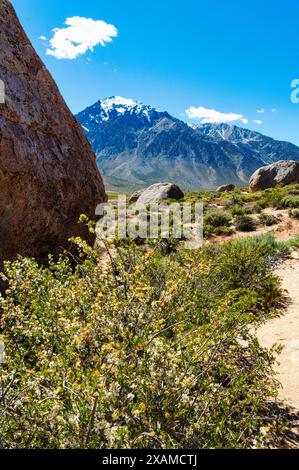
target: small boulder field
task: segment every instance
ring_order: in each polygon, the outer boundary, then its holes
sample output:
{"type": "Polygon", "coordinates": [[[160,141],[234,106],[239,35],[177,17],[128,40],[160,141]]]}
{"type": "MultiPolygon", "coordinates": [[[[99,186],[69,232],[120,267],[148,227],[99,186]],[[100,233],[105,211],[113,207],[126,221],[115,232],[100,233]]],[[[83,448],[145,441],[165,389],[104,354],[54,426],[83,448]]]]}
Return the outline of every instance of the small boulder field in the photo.
{"type": "Polygon", "coordinates": [[[137,203],[137,205],[146,205],[161,202],[169,204],[175,200],[180,202],[203,203],[204,209],[204,239],[212,241],[220,241],[228,237],[232,239],[253,235],[261,235],[269,233],[273,233],[278,240],[285,241],[292,237],[296,237],[299,233],[299,162],[283,160],[259,169],[252,175],[248,188],[237,188],[232,184],[225,184],[212,191],[184,192],[174,183],[157,183],[142,191],[137,191],[129,197],[129,203],[137,203]]]}
{"type": "MultiPolygon", "coordinates": [[[[139,191],[127,197],[129,204],[146,205],[153,203],[164,202],[166,206],[177,200],[181,205],[186,202],[193,203],[202,203],[204,210],[204,240],[211,242],[220,242],[226,239],[234,239],[243,237],[273,233],[278,241],[285,241],[299,234],[299,183],[286,185],[274,184],[274,187],[252,192],[252,188],[234,188],[230,189],[231,185],[225,185],[229,189],[221,190],[190,192],[183,193],[178,186],[168,183],[159,183],[148,188],[143,191],[139,191]]],[[[108,193],[110,202],[116,201],[117,193],[108,193]]]]}

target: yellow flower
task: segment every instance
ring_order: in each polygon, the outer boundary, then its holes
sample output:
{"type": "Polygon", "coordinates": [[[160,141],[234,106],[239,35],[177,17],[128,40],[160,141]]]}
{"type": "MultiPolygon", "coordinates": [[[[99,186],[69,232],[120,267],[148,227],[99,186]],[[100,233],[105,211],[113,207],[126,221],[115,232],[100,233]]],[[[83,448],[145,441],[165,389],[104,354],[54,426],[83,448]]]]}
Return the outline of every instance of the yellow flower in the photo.
{"type": "Polygon", "coordinates": [[[144,411],[146,410],[146,407],[145,402],[144,404],[143,402],[139,404],[139,410],[144,411]]]}

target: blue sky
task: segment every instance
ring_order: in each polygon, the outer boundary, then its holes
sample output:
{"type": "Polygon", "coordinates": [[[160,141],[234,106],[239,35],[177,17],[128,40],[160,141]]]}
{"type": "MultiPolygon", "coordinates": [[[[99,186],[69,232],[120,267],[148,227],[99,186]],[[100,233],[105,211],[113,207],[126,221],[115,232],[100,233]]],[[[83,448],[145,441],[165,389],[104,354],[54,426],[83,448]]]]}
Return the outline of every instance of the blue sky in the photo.
{"type": "MultiPolygon", "coordinates": [[[[188,114],[202,118],[191,118],[192,122],[201,122],[203,115],[213,109],[222,114],[242,116],[236,123],[282,140],[287,140],[299,145],[299,104],[292,104],[290,98],[292,80],[299,78],[299,53],[298,30],[299,0],[249,0],[245,2],[234,0],[215,0],[211,2],[200,0],[52,0],[12,0],[21,21],[34,46],[54,77],[66,101],[75,114],[99,99],[114,95],[137,99],[188,121],[186,110],[196,108],[188,114]],[[54,28],[66,29],[65,20],[72,17],[89,18],[107,23],[111,35],[111,42],[106,42],[105,47],[99,45],[74,59],[58,59],[54,56],[46,54],[54,28]],[[112,25],[117,31],[117,36],[112,34],[112,25]],[[263,121],[259,125],[253,121],[263,121]],[[41,35],[48,39],[42,41],[41,35]]],[[[87,27],[86,36],[92,35],[91,28],[87,27]]]]}

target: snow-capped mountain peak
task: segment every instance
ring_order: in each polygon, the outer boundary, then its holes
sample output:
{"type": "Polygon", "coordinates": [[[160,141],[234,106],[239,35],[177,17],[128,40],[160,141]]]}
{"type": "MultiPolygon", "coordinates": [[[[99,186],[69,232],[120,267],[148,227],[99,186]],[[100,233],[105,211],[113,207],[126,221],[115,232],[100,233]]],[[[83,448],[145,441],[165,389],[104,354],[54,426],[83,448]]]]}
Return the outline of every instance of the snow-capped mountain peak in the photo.
{"type": "Polygon", "coordinates": [[[108,114],[113,110],[117,110],[118,112],[122,113],[135,107],[139,104],[136,100],[124,98],[119,96],[114,96],[109,98],[101,100],[100,99],[100,104],[103,110],[108,114]]]}
{"type": "Polygon", "coordinates": [[[107,123],[121,118],[128,122],[129,119],[131,124],[133,119],[141,126],[150,127],[158,120],[165,116],[170,119],[173,119],[168,113],[159,111],[152,106],[146,105],[139,101],[129,98],[124,98],[120,96],[113,96],[98,101],[93,105],[84,110],[83,112],[79,113],[78,118],[80,122],[84,122],[83,127],[87,133],[101,124],[107,124],[107,123]]]}
{"type": "Polygon", "coordinates": [[[102,120],[106,121],[110,118],[112,114],[125,114],[125,113],[141,115],[142,113],[150,121],[150,113],[155,110],[150,106],[145,105],[141,102],[133,99],[120,97],[121,96],[114,96],[109,98],[98,101],[103,112],[102,115],[102,120]]]}

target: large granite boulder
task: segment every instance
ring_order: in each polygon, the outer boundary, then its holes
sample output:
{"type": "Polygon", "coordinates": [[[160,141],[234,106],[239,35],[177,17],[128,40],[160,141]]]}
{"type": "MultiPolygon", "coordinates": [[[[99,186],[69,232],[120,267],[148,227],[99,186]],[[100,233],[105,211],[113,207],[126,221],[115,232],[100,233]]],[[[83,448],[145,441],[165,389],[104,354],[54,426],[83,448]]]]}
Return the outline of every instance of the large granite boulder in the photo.
{"type": "Polygon", "coordinates": [[[133,192],[134,193],[130,196],[129,201],[131,203],[136,203],[141,195],[142,195],[143,191],[141,190],[137,191],[133,192]]]}
{"type": "Polygon", "coordinates": [[[91,219],[95,219],[95,207],[106,199],[103,182],[96,166],[95,157],[81,127],[68,109],[54,81],[34,50],[19,22],[11,3],[7,0],[0,0],[0,77],[5,87],[5,103],[0,104],[0,260],[14,258],[19,254],[44,260],[49,252],[56,254],[64,247],[69,247],[68,240],[70,236],[82,236],[89,242],[93,243],[93,238],[84,227],[77,224],[80,214],[84,213],[91,219]]]}
{"type": "Polygon", "coordinates": [[[258,169],[252,176],[249,183],[249,187],[251,192],[256,192],[260,190],[264,190],[268,188],[271,188],[279,184],[285,185],[299,183],[299,162],[283,160],[258,169]]]}
{"type": "Polygon", "coordinates": [[[219,187],[218,187],[216,191],[220,193],[229,192],[234,191],[235,189],[235,185],[233,184],[225,184],[227,185],[223,185],[219,187]]]}
{"type": "Polygon", "coordinates": [[[158,183],[151,186],[144,191],[143,191],[141,195],[138,199],[137,203],[141,205],[145,205],[159,202],[164,200],[171,199],[179,200],[184,198],[184,194],[178,186],[174,184],[170,183],[158,183]]]}

